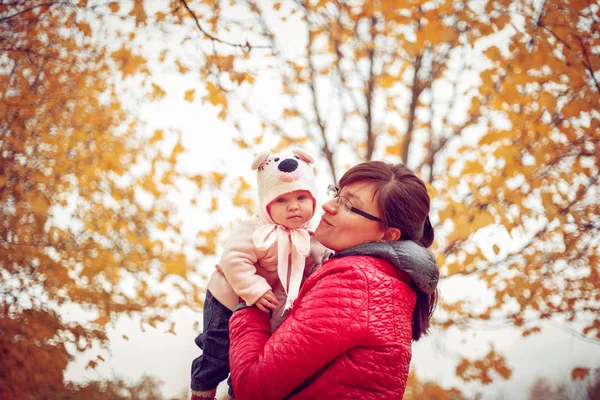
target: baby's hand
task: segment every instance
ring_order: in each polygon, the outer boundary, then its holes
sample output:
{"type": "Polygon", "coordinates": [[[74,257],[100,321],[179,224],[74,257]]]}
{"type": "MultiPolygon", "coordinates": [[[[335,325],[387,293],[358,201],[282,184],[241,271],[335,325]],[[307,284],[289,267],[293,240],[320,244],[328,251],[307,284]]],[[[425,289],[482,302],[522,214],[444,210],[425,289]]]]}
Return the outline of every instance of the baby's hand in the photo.
{"type": "Polygon", "coordinates": [[[269,313],[269,309],[273,310],[277,307],[278,302],[272,290],[268,290],[255,304],[261,311],[269,313]]]}

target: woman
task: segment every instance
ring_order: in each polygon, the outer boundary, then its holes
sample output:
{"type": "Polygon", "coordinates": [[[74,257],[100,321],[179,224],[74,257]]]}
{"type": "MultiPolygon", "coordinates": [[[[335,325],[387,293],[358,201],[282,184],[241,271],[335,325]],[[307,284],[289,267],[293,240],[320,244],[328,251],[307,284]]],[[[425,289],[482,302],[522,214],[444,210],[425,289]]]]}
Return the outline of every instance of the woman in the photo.
{"type": "Polygon", "coordinates": [[[288,318],[274,334],[270,334],[269,315],[253,307],[239,307],[230,320],[230,361],[233,386],[237,399],[326,399],[353,398],[368,399],[401,398],[405,389],[411,357],[411,343],[426,334],[436,301],[436,289],[439,273],[433,256],[426,248],[433,243],[434,233],[428,217],[430,200],[423,182],[404,166],[374,161],[360,164],[350,169],[341,179],[338,188],[330,186],[329,190],[334,198],[323,205],[324,214],[315,232],[316,239],[337,253],[317,271],[307,279],[288,318]]]}

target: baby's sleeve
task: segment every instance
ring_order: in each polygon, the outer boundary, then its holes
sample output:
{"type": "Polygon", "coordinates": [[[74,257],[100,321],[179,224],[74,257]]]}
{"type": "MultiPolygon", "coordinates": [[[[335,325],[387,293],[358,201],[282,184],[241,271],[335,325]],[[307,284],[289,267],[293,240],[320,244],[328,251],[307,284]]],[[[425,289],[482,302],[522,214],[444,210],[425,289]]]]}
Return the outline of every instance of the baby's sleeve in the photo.
{"type": "Polygon", "coordinates": [[[249,305],[253,305],[264,294],[271,288],[266,279],[257,274],[256,265],[259,259],[258,251],[254,245],[252,238],[254,227],[251,221],[242,223],[232,232],[225,245],[220,263],[220,267],[225,277],[236,293],[239,296],[249,305]]]}

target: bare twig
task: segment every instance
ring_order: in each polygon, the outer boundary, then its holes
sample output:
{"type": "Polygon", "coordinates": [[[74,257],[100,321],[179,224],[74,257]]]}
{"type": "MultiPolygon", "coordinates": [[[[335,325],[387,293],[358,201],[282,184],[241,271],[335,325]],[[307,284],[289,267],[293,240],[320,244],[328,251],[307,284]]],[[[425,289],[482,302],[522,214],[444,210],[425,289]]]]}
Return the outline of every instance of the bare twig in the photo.
{"type": "Polygon", "coordinates": [[[412,88],[411,101],[409,108],[408,124],[407,127],[402,144],[402,161],[406,166],[408,162],[408,154],[412,139],[416,115],[416,108],[420,94],[421,94],[423,87],[418,75],[421,68],[423,55],[419,54],[415,59],[413,67],[414,69],[414,75],[412,88]]]}
{"type": "Polygon", "coordinates": [[[243,44],[235,43],[224,40],[217,37],[206,31],[201,25],[197,17],[193,11],[189,6],[187,0],[180,0],[180,2],[188,12],[193,19],[199,31],[205,36],[212,41],[216,42],[246,51],[249,51],[256,48],[270,49],[270,46],[260,45],[252,45],[247,41],[243,44]]]}
{"type": "Polygon", "coordinates": [[[370,27],[369,31],[371,34],[370,40],[371,42],[368,50],[369,70],[369,74],[367,78],[366,99],[367,112],[365,117],[366,127],[366,141],[367,147],[366,160],[370,162],[374,151],[375,139],[375,135],[373,131],[373,104],[374,100],[373,95],[375,88],[375,81],[374,70],[376,37],[374,33],[377,20],[373,14],[370,21],[370,27]]]}

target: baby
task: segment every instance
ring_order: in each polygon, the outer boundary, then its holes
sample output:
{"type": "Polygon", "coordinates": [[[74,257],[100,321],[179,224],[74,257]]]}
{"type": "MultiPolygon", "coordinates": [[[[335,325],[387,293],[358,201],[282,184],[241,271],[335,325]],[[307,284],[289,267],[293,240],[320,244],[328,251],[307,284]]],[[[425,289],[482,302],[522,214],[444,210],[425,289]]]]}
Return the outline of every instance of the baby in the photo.
{"type": "Polygon", "coordinates": [[[255,305],[264,312],[272,312],[271,325],[272,332],[282,323],[298,294],[302,281],[329,257],[329,251],[317,242],[306,228],[316,209],[315,178],[311,164],[315,161],[310,154],[298,147],[277,155],[261,152],[254,159],[252,169],[257,171],[259,210],[253,217],[243,222],[233,230],[226,243],[221,260],[209,281],[204,306],[204,331],[196,339],[197,345],[203,350],[203,354],[194,360],[192,366],[192,399],[212,399],[216,392],[216,386],[229,375],[229,338],[228,323],[233,311],[241,299],[249,305],[255,305]]]}

